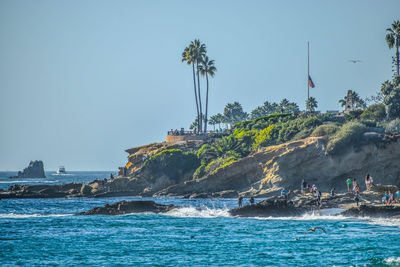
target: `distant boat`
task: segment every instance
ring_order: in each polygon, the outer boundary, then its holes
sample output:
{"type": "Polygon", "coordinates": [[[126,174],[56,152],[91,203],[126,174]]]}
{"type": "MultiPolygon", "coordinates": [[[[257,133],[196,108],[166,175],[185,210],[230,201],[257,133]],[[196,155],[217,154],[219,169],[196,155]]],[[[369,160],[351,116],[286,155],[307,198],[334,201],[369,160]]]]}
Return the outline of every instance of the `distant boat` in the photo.
{"type": "Polygon", "coordinates": [[[64,166],[59,166],[59,167],[56,173],[60,175],[61,174],[66,174],[66,171],[64,166]]]}

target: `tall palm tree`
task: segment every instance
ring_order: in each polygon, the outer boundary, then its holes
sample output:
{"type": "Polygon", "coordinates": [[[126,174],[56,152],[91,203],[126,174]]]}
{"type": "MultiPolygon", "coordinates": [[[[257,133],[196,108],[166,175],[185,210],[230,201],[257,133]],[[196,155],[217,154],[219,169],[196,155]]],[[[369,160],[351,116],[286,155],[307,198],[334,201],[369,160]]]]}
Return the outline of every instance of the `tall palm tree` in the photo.
{"type": "Polygon", "coordinates": [[[193,52],[193,57],[196,64],[197,74],[197,88],[198,92],[199,108],[200,113],[199,120],[199,130],[201,133],[202,129],[202,107],[201,96],[200,81],[199,66],[202,60],[206,53],[206,48],[205,44],[201,44],[200,39],[196,39],[190,43],[189,49],[193,52]]]}
{"type": "Polygon", "coordinates": [[[209,82],[208,75],[211,75],[209,76],[214,77],[215,73],[217,70],[215,66],[214,65],[214,60],[209,60],[208,56],[204,56],[199,67],[200,72],[202,76],[206,76],[207,87],[206,94],[206,108],[205,115],[204,128],[205,132],[207,132],[208,112],[208,102],[209,86],[209,82]]]}
{"type": "Polygon", "coordinates": [[[396,21],[394,21],[393,25],[392,23],[392,28],[388,28],[387,30],[386,41],[390,49],[394,47],[395,45],[396,49],[396,54],[395,63],[397,67],[397,75],[400,75],[399,68],[400,68],[399,64],[400,58],[399,52],[400,42],[400,20],[396,21]]]}
{"type": "Polygon", "coordinates": [[[200,115],[199,108],[197,93],[196,88],[195,66],[195,61],[193,53],[193,51],[190,47],[186,47],[183,52],[182,55],[182,62],[187,62],[188,65],[192,65],[193,72],[194,90],[196,104],[197,116],[198,119],[197,122],[198,124],[200,120],[199,119],[200,115]]]}

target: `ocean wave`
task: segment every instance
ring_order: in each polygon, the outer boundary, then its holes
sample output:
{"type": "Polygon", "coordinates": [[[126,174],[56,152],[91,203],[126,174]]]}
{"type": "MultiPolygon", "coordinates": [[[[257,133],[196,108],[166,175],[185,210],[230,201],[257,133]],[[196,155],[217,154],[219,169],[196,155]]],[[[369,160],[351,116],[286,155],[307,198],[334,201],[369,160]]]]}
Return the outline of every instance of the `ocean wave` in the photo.
{"type": "Polygon", "coordinates": [[[58,180],[38,180],[40,181],[36,180],[11,180],[9,181],[0,181],[0,184],[7,184],[24,183],[56,183],[60,181],[58,180]]]}
{"type": "Polygon", "coordinates": [[[194,218],[198,217],[203,218],[227,217],[233,217],[228,213],[229,209],[226,208],[222,209],[218,209],[210,208],[206,207],[201,209],[193,207],[182,207],[170,211],[165,215],[167,215],[179,217],[187,217],[194,218]]]}
{"type": "Polygon", "coordinates": [[[19,214],[9,213],[7,214],[0,214],[0,218],[9,218],[13,219],[26,218],[47,217],[59,217],[70,216],[74,214],[19,214]]]}
{"type": "Polygon", "coordinates": [[[383,262],[387,264],[391,264],[400,265],[400,257],[390,257],[383,260],[383,262]]]}

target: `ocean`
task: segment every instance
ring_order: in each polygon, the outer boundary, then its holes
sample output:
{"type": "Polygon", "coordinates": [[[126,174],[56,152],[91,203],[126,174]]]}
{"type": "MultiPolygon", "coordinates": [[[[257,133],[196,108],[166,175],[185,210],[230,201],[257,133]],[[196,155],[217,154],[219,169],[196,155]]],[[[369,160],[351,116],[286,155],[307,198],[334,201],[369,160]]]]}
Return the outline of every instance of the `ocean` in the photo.
{"type": "MultiPolygon", "coordinates": [[[[28,199],[0,199],[0,266],[24,265],[29,266],[65,266],[86,265],[105,266],[124,265],[139,266],[147,265],[156,266],[349,266],[400,266],[400,221],[385,219],[359,219],[336,216],[318,216],[310,213],[300,217],[284,218],[238,218],[229,216],[228,209],[238,206],[236,199],[199,199],[115,197],[117,198],[28,199]],[[138,199],[150,199],[163,204],[175,204],[183,207],[166,214],[158,215],[149,213],[118,216],[79,216],[74,214],[98,206],[123,200],[136,200],[138,199]],[[321,231],[311,232],[306,230],[317,226],[323,227],[327,233],[321,231]]],[[[71,172],[70,176],[49,176],[45,179],[22,179],[16,183],[36,184],[43,183],[51,184],[82,181],[86,183],[95,179],[109,177],[110,172],[71,172]]],[[[1,188],[5,189],[17,181],[10,182],[9,173],[0,172],[1,188]]]]}

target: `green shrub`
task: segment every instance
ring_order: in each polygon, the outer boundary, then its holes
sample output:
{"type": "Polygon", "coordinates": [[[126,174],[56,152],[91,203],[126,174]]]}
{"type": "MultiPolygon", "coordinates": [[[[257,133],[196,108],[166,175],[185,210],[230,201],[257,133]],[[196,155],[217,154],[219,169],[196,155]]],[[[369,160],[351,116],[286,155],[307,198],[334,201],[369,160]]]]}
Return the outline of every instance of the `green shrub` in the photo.
{"type": "Polygon", "coordinates": [[[364,110],[360,116],[361,119],[364,120],[380,121],[386,118],[386,114],[385,105],[383,104],[375,104],[368,107],[368,108],[364,110]]]}
{"type": "Polygon", "coordinates": [[[311,136],[316,137],[327,136],[331,136],[337,132],[340,128],[337,124],[329,123],[331,124],[324,124],[317,127],[311,134],[311,136]]]}
{"type": "Polygon", "coordinates": [[[396,132],[399,133],[400,131],[400,120],[399,118],[394,120],[393,120],[386,124],[385,125],[385,131],[388,133],[392,133],[396,132]]]}
{"type": "Polygon", "coordinates": [[[359,119],[361,115],[363,112],[363,110],[353,110],[355,111],[351,111],[347,114],[345,114],[345,117],[346,121],[353,121],[351,120],[359,119]]]}
{"type": "Polygon", "coordinates": [[[349,122],[343,125],[330,139],[327,146],[327,153],[333,155],[338,154],[346,149],[346,148],[359,145],[360,140],[362,135],[367,129],[364,125],[358,122],[349,122]]]}

